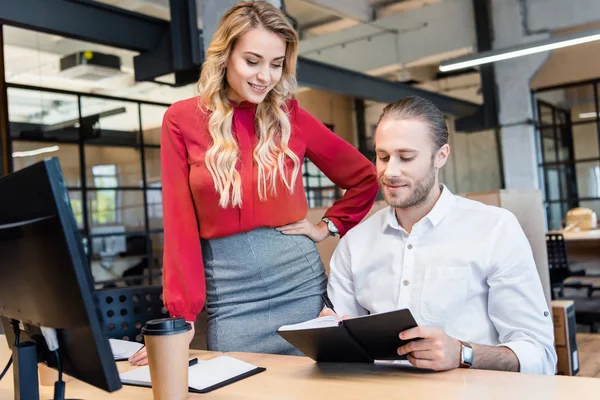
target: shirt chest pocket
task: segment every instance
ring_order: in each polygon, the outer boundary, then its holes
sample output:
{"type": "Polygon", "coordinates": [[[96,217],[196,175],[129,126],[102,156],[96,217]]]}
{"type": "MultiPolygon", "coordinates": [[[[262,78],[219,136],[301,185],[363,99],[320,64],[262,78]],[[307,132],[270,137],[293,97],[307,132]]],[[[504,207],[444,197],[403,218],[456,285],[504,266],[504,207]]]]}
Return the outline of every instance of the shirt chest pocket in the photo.
{"type": "Polygon", "coordinates": [[[455,318],[462,310],[467,297],[468,281],[467,279],[470,271],[468,267],[427,267],[425,273],[420,304],[420,314],[423,320],[433,323],[447,322],[455,318]]]}

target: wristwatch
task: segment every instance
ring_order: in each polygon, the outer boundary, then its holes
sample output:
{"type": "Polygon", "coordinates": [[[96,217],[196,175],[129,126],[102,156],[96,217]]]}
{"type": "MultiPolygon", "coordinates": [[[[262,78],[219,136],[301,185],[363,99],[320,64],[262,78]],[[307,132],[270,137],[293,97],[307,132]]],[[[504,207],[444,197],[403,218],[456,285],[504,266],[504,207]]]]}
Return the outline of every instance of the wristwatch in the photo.
{"type": "Polygon", "coordinates": [[[461,343],[460,364],[459,368],[468,368],[472,367],[473,363],[473,354],[474,354],[472,346],[468,343],[467,342],[459,341],[461,343]]]}
{"type": "Polygon", "coordinates": [[[322,218],[322,222],[323,220],[326,224],[328,229],[331,236],[334,236],[339,233],[339,230],[338,229],[332,221],[327,218],[322,218]]]}

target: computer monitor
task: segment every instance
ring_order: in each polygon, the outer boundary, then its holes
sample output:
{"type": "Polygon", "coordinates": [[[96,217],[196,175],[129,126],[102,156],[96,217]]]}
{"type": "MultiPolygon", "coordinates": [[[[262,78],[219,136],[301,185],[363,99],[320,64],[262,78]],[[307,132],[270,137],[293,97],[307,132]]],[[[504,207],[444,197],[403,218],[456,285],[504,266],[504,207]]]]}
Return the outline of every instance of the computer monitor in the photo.
{"type": "Polygon", "coordinates": [[[63,372],[73,377],[109,392],[118,390],[122,387],[108,339],[101,329],[101,315],[93,289],[93,279],[87,263],[82,241],[70,204],[69,198],[58,159],[52,158],[0,178],[0,315],[9,346],[13,347],[15,337],[11,320],[16,320],[21,322],[20,342],[31,341],[37,345],[37,362],[47,362],[49,367],[57,368],[54,353],[50,352],[39,327],[56,328],[59,346],[58,352],[63,372]]]}

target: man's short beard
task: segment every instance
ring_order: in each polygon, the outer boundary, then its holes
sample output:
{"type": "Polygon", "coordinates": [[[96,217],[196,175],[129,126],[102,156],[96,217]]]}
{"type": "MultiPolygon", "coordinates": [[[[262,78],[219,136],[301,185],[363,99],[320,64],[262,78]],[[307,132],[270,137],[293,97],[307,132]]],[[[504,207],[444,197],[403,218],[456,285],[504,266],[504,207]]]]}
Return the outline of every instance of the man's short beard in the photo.
{"type": "MultiPolygon", "coordinates": [[[[392,197],[391,198],[385,195],[385,191],[383,191],[384,197],[387,203],[394,208],[409,208],[417,206],[426,201],[434,186],[435,185],[436,171],[432,164],[425,178],[415,182],[415,189],[408,199],[403,200],[392,197]]],[[[380,184],[382,184],[381,179],[380,180],[380,184]]]]}

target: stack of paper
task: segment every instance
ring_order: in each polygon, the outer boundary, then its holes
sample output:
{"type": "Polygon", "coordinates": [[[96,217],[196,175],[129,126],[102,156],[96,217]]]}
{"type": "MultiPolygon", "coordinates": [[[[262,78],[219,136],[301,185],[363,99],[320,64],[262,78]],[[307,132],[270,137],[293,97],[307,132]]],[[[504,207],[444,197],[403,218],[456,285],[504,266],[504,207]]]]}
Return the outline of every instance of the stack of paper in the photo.
{"type": "Polygon", "coordinates": [[[109,341],[113,355],[115,360],[126,360],[132,356],[144,346],[144,345],[140,343],[110,338],[109,341]]]}

